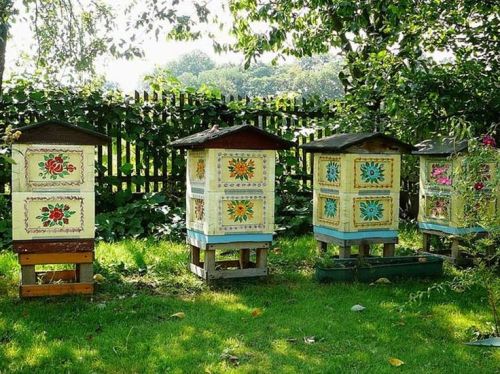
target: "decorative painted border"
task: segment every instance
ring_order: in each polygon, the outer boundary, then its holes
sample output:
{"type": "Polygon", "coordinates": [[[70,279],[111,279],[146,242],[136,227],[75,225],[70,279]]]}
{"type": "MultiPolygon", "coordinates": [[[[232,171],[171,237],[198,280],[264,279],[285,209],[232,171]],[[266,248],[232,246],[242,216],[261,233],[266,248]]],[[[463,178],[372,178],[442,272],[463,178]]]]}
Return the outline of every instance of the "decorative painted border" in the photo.
{"type": "Polygon", "coordinates": [[[218,152],[216,165],[217,171],[217,178],[218,188],[245,187],[258,187],[262,188],[267,186],[267,181],[268,177],[267,172],[267,155],[259,153],[228,152],[218,152]],[[263,160],[262,169],[262,182],[222,182],[222,157],[241,157],[262,158],[263,160]]]}
{"type": "Polygon", "coordinates": [[[424,198],[424,206],[423,217],[427,220],[435,222],[450,222],[452,217],[452,199],[450,194],[437,194],[435,195],[425,195],[424,198]],[[430,204],[429,200],[433,198],[444,198],[448,199],[448,217],[446,218],[439,218],[433,217],[428,214],[430,208],[429,204],[430,204]]]}
{"type": "MultiPolygon", "coordinates": [[[[191,171],[190,169],[188,176],[191,184],[194,185],[204,185],[206,180],[207,164],[207,156],[205,151],[190,151],[189,156],[192,159],[203,159],[205,163],[205,174],[203,179],[192,178],[195,176],[195,170],[191,171]]],[[[193,168],[196,168],[196,162],[193,162],[193,168]]]]}
{"type": "Polygon", "coordinates": [[[373,199],[379,200],[384,200],[389,201],[389,209],[388,220],[384,221],[376,221],[378,222],[371,221],[364,223],[357,223],[356,206],[358,201],[363,201],[372,199],[371,197],[367,196],[365,197],[353,198],[353,202],[352,206],[353,210],[352,212],[353,222],[353,226],[356,228],[360,227],[375,226],[389,226],[393,224],[393,212],[394,206],[393,208],[394,202],[391,196],[382,197],[378,196],[373,197],[373,199]]]}
{"type": "Polygon", "coordinates": [[[224,196],[220,198],[219,205],[218,219],[219,225],[219,230],[224,231],[241,231],[255,229],[259,229],[264,230],[266,226],[266,211],[267,207],[266,200],[266,196],[262,195],[240,195],[236,196],[224,196]],[[236,200],[234,199],[243,200],[254,200],[258,199],[263,201],[262,214],[263,212],[263,220],[262,224],[255,224],[233,225],[223,225],[224,202],[230,200],[236,200]]]}
{"type": "Polygon", "coordinates": [[[85,173],[84,164],[84,154],[83,150],[79,150],[64,148],[35,148],[31,147],[26,149],[24,160],[25,160],[24,168],[25,172],[26,185],[32,187],[37,187],[78,186],[84,184],[84,177],[85,173]],[[69,153],[80,154],[80,181],[63,181],[65,180],[58,181],[50,180],[43,182],[31,182],[29,174],[29,164],[28,159],[29,153],[69,153]]]}
{"type": "Polygon", "coordinates": [[[24,200],[24,215],[25,231],[28,233],[42,233],[49,232],[60,233],[62,232],[67,233],[80,232],[84,231],[84,209],[83,202],[84,198],[76,196],[53,196],[51,197],[29,197],[24,200]],[[57,198],[67,200],[80,200],[80,228],[56,228],[58,229],[50,228],[29,228],[28,219],[29,210],[28,207],[28,201],[53,201],[57,198]]]}
{"type": "Polygon", "coordinates": [[[319,176],[318,184],[322,186],[339,187],[341,186],[342,168],[341,157],[331,156],[320,156],[318,160],[318,169],[322,161],[333,161],[338,163],[339,165],[339,174],[338,181],[336,182],[330,182],[326,181],[321,178],[320,170],[318,170],[318,178],[319,176]]]}
{"type": "Polygon", "coordinates": [[[424,162],[424,185],[426,189],[433,190],[451,190],[453,187],[453,177],[451,180],[451,185],[437,184],[430,180],[430,172],[431,172],[430,168],[431,164],[442,163],[450,163],[451,173],[453,173],[453,160],[446,158],[426,158],[424,162]]]}
{"type": "Polygon", "coordinates": [[[320,193],[318,196],[317,217],[319,222],[322,222],[327,223],[331,225],[335,225],[336,226],[340,224],[340,209],[341,207],[340,196],[334,196],[320,193]],[[322,203],[320,206],[320,204],[322,198],[328,198],[333,199],[337,201],[337,213],[334,218],[323,218],[323,208],[322,203]]]}
{"type": "Polygon", "coordinates": [[[359,158],[354,159],[354,188],[361,189],[361,188],[370,189],[393,188],[394,184],[394,159],[390,158],[370,158],[365,157],[359,158]],[[387,162],[391,164],[390,171],[390,175],[389,173],[391,183],[383,185],[381,184],[372,185],[366,184],[357,184],[358,169],[357,164],[361,162],[369,162],[367,161],[382,162],[387,162]]]}

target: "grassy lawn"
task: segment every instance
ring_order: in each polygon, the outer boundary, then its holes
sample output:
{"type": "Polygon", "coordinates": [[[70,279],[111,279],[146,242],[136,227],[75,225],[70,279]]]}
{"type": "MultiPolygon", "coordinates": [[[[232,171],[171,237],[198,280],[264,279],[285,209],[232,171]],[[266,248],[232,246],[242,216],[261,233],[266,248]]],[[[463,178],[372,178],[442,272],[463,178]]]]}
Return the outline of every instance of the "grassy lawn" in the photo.
{"type": "MultiPolygon", "coordinates": [[[[308,237],[278,241],[270,258],[272,275],[264,280],[228,282],[207,286],[186,271],[188,255],[183,244],[125,241],[113,244],[100,243],[97,249],[96,270],[106,278],[93,298],[73,297],[20,301],[17,296],[17,266],[13,254],[4,252],[0,254],[0,372],[138,372],[209,373],[231,372],[246,373],[387,373],[399,371],[415,373],[492,373],[500,371],[500,349],[470,347],[462,344],[472,338],[469,329],[473,326],[485,329],[490,318],[482,292],[437,294],[417,305],[401,308],[411,292],[426,289],[432,281],[405,281],[387,285],[349,284],[320,285],[313,280],[314,241],[308,237]],[[351,312],[350,307],[359,302],[368,309],[360,313],[351,312]],[[392,367],[388,361],[392,357],[405,361],[404,366],[392,367]],[[169,317],[176,312],[184,312],[185,318],[169,317]],[[306,343],[304,337],[314,337],[314,342],[306,343]]],[[[409,248],[416,241],[412,232],[405,232],[401,248],[409,248]]]]}

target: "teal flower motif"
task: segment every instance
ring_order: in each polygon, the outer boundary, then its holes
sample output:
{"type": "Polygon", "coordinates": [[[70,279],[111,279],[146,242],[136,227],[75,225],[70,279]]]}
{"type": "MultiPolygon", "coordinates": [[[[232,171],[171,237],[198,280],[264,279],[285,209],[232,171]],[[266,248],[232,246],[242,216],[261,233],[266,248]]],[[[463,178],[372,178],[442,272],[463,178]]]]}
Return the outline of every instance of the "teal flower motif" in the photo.
{"type": "Polygon", "coordinates": [[[360,203],[360,207],[361,215],[364,221],[379,221],[383,216],[383,212],[384,210],[383,205],[380,201],[376,200],[369,200],[360,203]]]}
{"type": "Polygon", "coordinates": [[[332,218],[336,216],[337,211],[338,207],[337,202],[335,199],[330,198],[326,198],[324,208],[324,215],[328,218],[332,218]]]}
{"type": "Polygon", "coordinates": [[[339,178],[340,170],[340,165],[336,162],[331,161],[327,164],[326,169],[326,178],[328,182],[337,182],[339,178]]]}
{"type": "Polygon", "coordinates": [[[367,162],[361,165],[361,177],[363,182],[374,183],[378,183],[384,180],[384,166],[382,163],[378,163],[373,161],[367,162]]]}

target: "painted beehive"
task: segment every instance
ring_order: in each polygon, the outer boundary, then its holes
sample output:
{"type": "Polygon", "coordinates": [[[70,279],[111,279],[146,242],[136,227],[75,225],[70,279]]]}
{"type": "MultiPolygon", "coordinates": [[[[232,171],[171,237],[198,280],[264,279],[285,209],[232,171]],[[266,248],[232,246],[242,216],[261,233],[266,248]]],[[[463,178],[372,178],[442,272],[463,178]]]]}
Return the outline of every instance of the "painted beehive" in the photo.
{"type": "MultiPolygon", "coordinates": [[[[91,260],[87,274],[91,273],[92,252],[94,247],[94,155],[95,145],[107,143],[109,139],[104,135],[59,121],[46,121],[37,124],[20,128],[22,135],[12,147],[12,156],[15,162],[12,167],[12,201],[13,243],[14,251],[19,253],[21,265],[26,265],[23,261],[27,255],[33,263],[37,257],[44,256],[43,262],[22,266],[23,274],[21,295],[26,296],[34,296],[43,295],[41,288],[34,284],[36,277],[33,265],[49,263],[61,263],[60,253],[86,253],[84,261],[91,260]],[[48,262],[51,256],[55,262],[48,262]]],[[[73,293],[75,286],[70,286],[65,293],[73,293]]],[[[91,285],[84,289],[81,293],[90,292],[91,285]]]]}
{"type": "MultiPolygon", "coordinates": [[[[439,140],[427,140],[416,145],[417,151],[412,153],[420,156],[420,179],[419,188],[420,192],[418,221],[420,229],[454,235],[485,231],[480,227],[465,227],[464,212],[465,207],[464,200],[454,188],[453,176],[464,171],[461,168],[464,152],[467,152],[468,142],[464,140],[458,142],[450,138],[439,140]]],[[[496,172],[496,166],[493,162],[484,165],[485,179],[496,172]]],[[[498,197],[491,196],[490,207],[492,212],[498,211],[498,197]]],[[[487,190],[480,193],[488,193],[487,190]]]]}
{"type": "Polygon", "coordinates": [[[217,127],[175,141],[171,144],[177,148],[187,148],[187,183],[186,202],[187,208],[186,217],[189,242],[198,244],[202,247],[211,243],[261,242],[271,242],[274,229],[274,214],[275,164],[276,150],[288,148],[293,144],[249,124],[224,128],[217,127]]]}
{"type": "Polygon", "coordinates": [[[313,222],[315,235],[318,240],[331,238],[332,242],[345,246],[362,243],[369,239],[380,239],[380,243],[397,237],[399,206],[400,176],[401,153],[411,152],[411,146],[391,137],[378,133],[360,133],[356,134],[339,134],[302,145],[304,149],[314,153],[313,198],[313,222]]]}

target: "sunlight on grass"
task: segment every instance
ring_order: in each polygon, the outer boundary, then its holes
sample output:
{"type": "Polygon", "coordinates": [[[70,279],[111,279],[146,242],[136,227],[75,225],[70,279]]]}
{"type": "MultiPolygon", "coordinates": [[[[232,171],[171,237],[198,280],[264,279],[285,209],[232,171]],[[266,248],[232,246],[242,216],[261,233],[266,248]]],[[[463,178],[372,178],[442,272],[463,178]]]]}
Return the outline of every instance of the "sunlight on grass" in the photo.
{"type": "Polygon", "coordinates": [[[491,373],[500,367],[500,354],[490,349],[479,350],[462,344],[470,339],[468,330],[472,326],[484,327],[492,319],[479,292],[436,294],[418,304],[399,309],[408,299],[410,293],[426,289],[432,284],[427,280],[395,282],[391,284],[371,286],[359,283],[317,284],[313,277],[316,249],[312,235],[296,238],[280,238],[269,255],[271,275],[266,279],[247,281],[228,281],[207,285],[189,272],[187,246],[181,243],[128,240],[113,244],[101,243],[97,244],[95,269],[106,278],[91,300],[77,297],[43,299],[36,301],[19,301],[16,294],[18,269],[15,257],[9,253],[0,253],[0,276],[9,295],[0,294],[0,372],[51,372],[55,370],[76,372],[269,373],[325,373],[390,372],[396,370],[387,363],[388,357],[398,357],[406,363],[402,370],[419,373],[438,372],[460,372],[491,373]],[[368,308],[359,314],[349,309],[359,303],[368,308]],[[184,319],[170,318],[176,312],[186,313],[184,319]],[[317,339],[312,343],[305,343],[304,336],[317,339]],[[256,307],[263,313],[251,316],[256,307]],[[229,356],[237,356],[237,363],[230,361],[229,356]]]}

